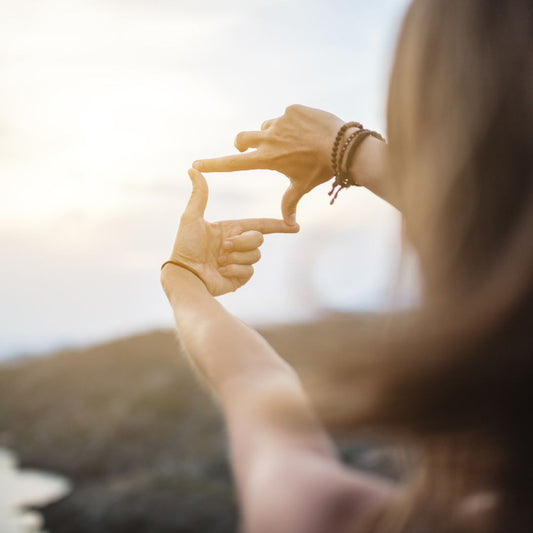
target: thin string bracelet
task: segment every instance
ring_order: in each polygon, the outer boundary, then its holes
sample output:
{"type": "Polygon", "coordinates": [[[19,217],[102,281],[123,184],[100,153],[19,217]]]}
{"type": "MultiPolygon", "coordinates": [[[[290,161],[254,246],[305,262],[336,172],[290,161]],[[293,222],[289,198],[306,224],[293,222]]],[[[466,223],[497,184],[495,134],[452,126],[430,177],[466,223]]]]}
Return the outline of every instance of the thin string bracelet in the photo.
{"type": "Polygon", "coordinates": [[[182,268],[187,270],[193,274],[205,285],[204,281],[198,272],[192,267],[182,262],[174,260],[168,260],[163,263],[161,267],[161,271],[167,264],[171,264],[182,268]]]}

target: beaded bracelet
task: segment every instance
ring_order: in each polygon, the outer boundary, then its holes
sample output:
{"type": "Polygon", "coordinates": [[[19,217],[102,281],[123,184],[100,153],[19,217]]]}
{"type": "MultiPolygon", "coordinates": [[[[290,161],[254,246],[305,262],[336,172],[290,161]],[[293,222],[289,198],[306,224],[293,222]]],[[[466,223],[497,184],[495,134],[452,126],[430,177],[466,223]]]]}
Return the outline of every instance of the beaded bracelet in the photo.
{"type": "Polygon", "coordinates": [[[377,132],[365,129],[359,122],[348,122],[341,127],[334,142],[331,157],[334,176],[332,187],[328,194],[329,196],[333,196],[330,202],[332,206],[342,188],[348,188],[353,185],[360,186],[352,178],[349,173],[350,166],[357,149],[368,136],[372,136],[383,142],[386,142],[385,138],[377,132]],[[356,127],[360,129],[350,135],[339,152],[339,147],[340,141],[346,130],[351,127],[356,127]],[[345,166],[346,172],[342,171],[344,156],[348,149],[345,166]]]}
{"type": "Polygon", "coordinates": [[[348,147],[362,132],[367,130],[361,128],[358,129],[349,136],[339,151],[338,151],[336,164],[335,175],[339,175],[342,171],[341,168],[345,153],[348,147]]]}
{"type": "Polygon", "coordinates": [[[347,129],[354,127],[356,128],[363,129],[362,123],[357,122],[347,122],[340,128],[336,136],[333,146],[331,156],[331,162],[334,173],[336,175],[337,163],[337,153],[341,139],[347,129]]]}
{"type": "Polygon", "coordinates": [[[328,195],[333,197],[332,198],[329,205],[333,205],[341,189],[348,188],[353,185],[357,185],[350,176],[348,172],[343,172],[342,167],[345,152],[350,145],[359,145],[362,140],[361,136],[364,140],[368,134],[369,130],[364,129],[360,129],[349,136],[339,153],[335,165],[335,175],[331,190],[329,191],[328,195]]]}
{"type": "MultiPolygon", "coordinates": [[[[346,160],[344,166],[346,170],[344,173],[341,169],[341,181],[349,183],[351,185],[360,186],[349,173],[353,158],[356,152],[359,147],[367,137],[372,136],[372,131],[368,130],[362,130],[359,135],[355,138],[350,147],[346,156],[346,160]]],[[[340,168],[342,164],[342,160],[339,164],[340,168]]]]}

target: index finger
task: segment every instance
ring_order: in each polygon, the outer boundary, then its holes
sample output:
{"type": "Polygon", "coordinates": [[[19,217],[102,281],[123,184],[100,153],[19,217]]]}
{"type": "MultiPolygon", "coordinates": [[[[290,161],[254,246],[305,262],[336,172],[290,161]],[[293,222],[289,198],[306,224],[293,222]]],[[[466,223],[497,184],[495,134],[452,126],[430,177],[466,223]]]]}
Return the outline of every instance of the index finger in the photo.
{"type": "Polygon", "coordinates": [[[297,233],[300,228],[298,224],[290,225],[283,220],[267,218],[252,218],[236,221],[240,227],[242,232],[249,231],[258,231],[264,234],[279,233],[297,233]]]}
{"type": "Polygon", "coordinates": [[[198,160],[193,163],[193,167],[197,170],[205,172],[228,172],[244,170],[261,169],[267,169],[265,158],[257,150],[249,152],[216,158],[198,160]]]}

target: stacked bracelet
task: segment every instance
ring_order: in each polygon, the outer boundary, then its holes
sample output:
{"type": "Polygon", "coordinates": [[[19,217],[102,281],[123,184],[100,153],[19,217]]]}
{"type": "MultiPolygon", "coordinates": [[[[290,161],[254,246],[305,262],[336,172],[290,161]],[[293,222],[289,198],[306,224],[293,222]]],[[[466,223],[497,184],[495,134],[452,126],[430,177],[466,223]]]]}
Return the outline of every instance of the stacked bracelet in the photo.
{"type": "Polygon", "coordinates": [[[358,148],[368,136],[372,136],[383,142],[386,142],[383,136],[377,132],[365,129],[359,122],[348,122],[341,127],[335,139],[332,150],[331,161],[334,177],[332,188],[328,194],[329,196],[333,196],[329,204],[332,205],[336,199],[341,189],[350,187],[351,185],[360,186],[353,179],[349,172],[353,159],[358,148]],[[340,142],[344,134],[349,128],[359,128],[351,134],[350,134],[339,151],[340,142]]]}
{"type": "Polygon", "coordinates": [[[354,132],[350,134],[345,142],[341,148],[338,152],[335,170],[335,175],[339,176],[342,172],[342,163],[347,149],[350,145],[362,132],[366,131],[362,126],[354,132]]]}
{"type": "Polygon", "coordinates": [[[333,145],[331,157],[331,163],[335,174],[336,174],[337,164],[337,154],[340,142],[345,132],[350,128],[354,128],[363,129],[363,125],[358,122],[348,122],[343,125],[339,130],[337,134],[333,145]]]}

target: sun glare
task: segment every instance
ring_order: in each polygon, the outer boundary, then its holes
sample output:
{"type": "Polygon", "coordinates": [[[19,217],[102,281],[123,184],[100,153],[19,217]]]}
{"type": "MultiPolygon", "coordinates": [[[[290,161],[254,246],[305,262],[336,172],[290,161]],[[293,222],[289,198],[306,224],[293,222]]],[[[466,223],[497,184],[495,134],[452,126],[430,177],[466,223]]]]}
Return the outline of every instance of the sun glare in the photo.
{"type": "MultiPolygon", "coordinates": [[[[351,47],[337,45],[329,38],[347,33],[327,30],[321,14],[331,11],[327,3],[310,3],[301,27],[289,22],[301,12],[300,2],[208,2],[205,6],[192,2],[88,2],[84,0],[37,2],[0,0],[0,48],[4,51],[0,114],[0,246],[6,251],[4,265],[20,314],[12,313],[13,303],[7,296],[3,303],[12,320],[9,330],[29,320],[41,320],[33,298],[50,299],[60,315],[67,306],[60,290],[70,282],[78,299],[101,297],[96,294],[105,285],[110,291],[100,298],[129,301],[132,284],[141,288],[139,302],[121,311],[120,317],[101,309],[92,317],[94,332],[112,330],[119,321],[139,330],[149,323],[163,324],[169,313],[158,288],[157,267],[166,255],[191,189],[186,171],[195,159],[235,153],[233,139],[238,131],[259,128],[263,120],[281,115],[288,104],[300,103],[329,110],[346,119],[358,118],[379,129],[378,96],[384,92],[375,65],[383,66],[385,36],[397,20],[392,10],[387,23],[373,18],[374,9],[346,5],[346,11],[365,10],[373,40],[357,33],[351,47]],[[20,287],[28,281],[21,275],[36,249],[54,279],[47,275],[47,288],[36,283],[25,300],[20,287]],[[326,82],[335,70],[345,76],[343,83],[326,82]],[[356,60],[359,67],[353,72],[345,67],[356,60]],[[77,282],[78,273],[87,280],[82,288],[77,282]]],[[[298,302],[289,275],[294,269],[293,241],[286,236],[268,236],[272,243],[249,289],[230,297],[230,309],[257,321],[299,317],[308,312],[298,302]],[[269,306],[258,305],[264,293],[272,299],[269,306]]],[[[273,171],[258,171],[208,175],[210,195],[206,219],[281,217],[280,202],[288,180],[273,171]]],[[[361,191],[349,191],[330,208],[325,186],[303,198],[297,214],[303,230],[298,238],[304,248],[328,241],[329,233],[361,224],[373,225],[384,210],[361,191]]],[[[50,339],[70,339],[81,328],[69,312],[46,333],[50,339]]]]}

